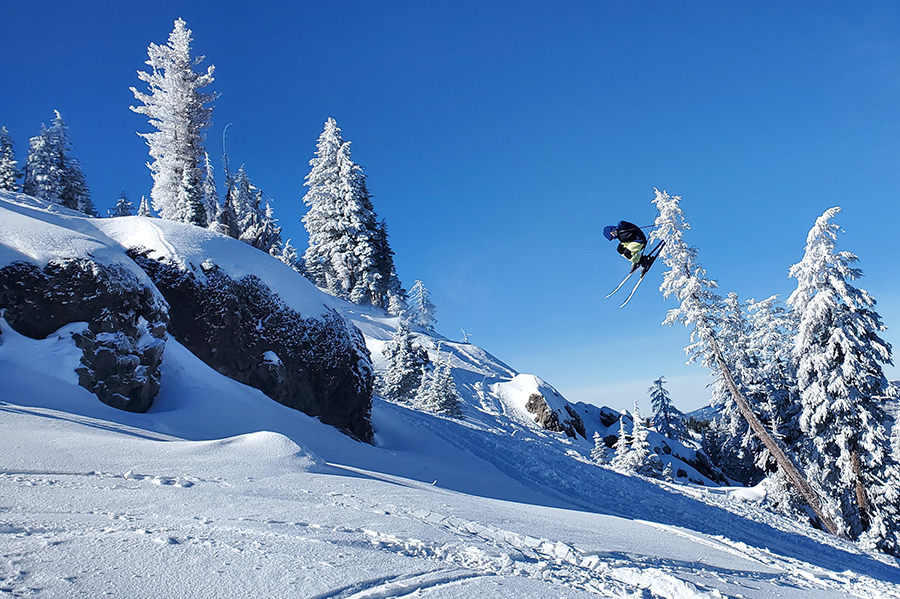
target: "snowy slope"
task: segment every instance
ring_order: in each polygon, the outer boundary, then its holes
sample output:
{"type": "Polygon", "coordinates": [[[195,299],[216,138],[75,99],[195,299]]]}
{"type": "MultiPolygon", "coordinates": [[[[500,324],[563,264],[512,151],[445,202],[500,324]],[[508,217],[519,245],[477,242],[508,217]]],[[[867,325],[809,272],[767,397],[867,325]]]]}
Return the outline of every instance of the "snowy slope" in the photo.
{"type": "MultiPolygon", "coordinates": [[[[70,336],[77,322],[40,341],[21,337],[0,318],[0,590],[13,596],[94,597],[105,593],[121,597],[389,597],[409,595],[443,597],[900,597],[900,568],[894,559],[863,553],[857,547],[761,510],[748,490],[676,485],[621,474],[589,462],[590,441],[542,430],[521,407],[522,396],[538,389],[553,407],[565,406],[537,376],[519,374],[480,348],[420,333],[418,339],[433,356],[451,354],[454,377],[464,397],[465,420],[445,419],[375,399],[373,410],[376,445],[362,444],[213,371],[171,338],[167,341],[160,394],[147,414],[126,413],[106,406],[78,384],[73,370],[80,355],[70,336]]],[[[247,253],[215,234],[145,218],[84,219],[47,206],[23,207],[24,199],[0,199],[0,262],[80,251],[122,261],[122,247],[160,236],[152,243],[190,266],[209,258],[236,276],[251,270],[293,305],[338,307],[363,331],[376,366],[397,321],[324,296],[279,263],[249,247],[247,253]],[[45,226],[59,227],[68,247],[41,246],[28,233],[45,226]],[[5,224],[25,215],[44,224],[18,220],[18,234],[5,224]]],[[[577,404],[589,432],[609,433],[598,408],[577,404]]]]}
{"type": "Polygon", "coordinates": [[[564,475],[572,484],[556,489],[527,463],[552,460],[538,435],[524,438],[432,417],[376,400],[377,447],[362,444],[213,372],[172,340],[164,369],[165,390],[147,415],[128,414],[100,404],[60,368],[78,357],[65,331],[41,341],[22,338],[1,323],[0,378],[3,382],[0,427],[0,589],[15,596],[94,597],[106,592],[123,597],[371,597],[402,596],[413,592],[436,597],[640,596],[645,597],[900,597],[900,570],[885,558],[863,554],[854,547],[759,511],[751,504],[694,487],[688,493],[586,464],[564,475]]]}
{"type": "MultiPolygon", "coordinates": [[[[618,435],[618,414],[608,409],[582,403],[571,404],[550,385],[535,375],[519,373],[483,349],[471,344],[453,341],[431,332],[420,330],[415,335],[417,343],[426,349],[432,362],[437,362],[439,353],[444,360],[449,356],[455,383],[464,403],[463,409],[467,423],[485,430],[502,430],[525,439],[537,439],[551,449],[554,457],[552,469],[566,471],[572,461],[589,461],[595,431],[603,437],[618,435]],[[535,422],[535,415],[526,408],[529,397],[536,393],[542,395],[561,420],[568,419],[567,405],[577,413],[584,423],[585,437],[569,438],[564,433],[550,433],[535,422]]],[[[342,311],[364,334],[377,372],[387,367],[381,350],[394,333],[398,324],[397,317],[386,317],[382,312],[335,300],[342,311]]],[[[669,440],[654,431],[649,431],[651,447],[668,447],[670,452],[658,452],[664,465],[671,462],[674,473],[680,470],[686,473],[681,482],[695,481],[707,485],[718,485],[715,481],[704,475],[691,465],[698,457],[695,450],[680,443],[669,440]]],[[[629,429],[631,415],[626,413],[629,429]]]]}

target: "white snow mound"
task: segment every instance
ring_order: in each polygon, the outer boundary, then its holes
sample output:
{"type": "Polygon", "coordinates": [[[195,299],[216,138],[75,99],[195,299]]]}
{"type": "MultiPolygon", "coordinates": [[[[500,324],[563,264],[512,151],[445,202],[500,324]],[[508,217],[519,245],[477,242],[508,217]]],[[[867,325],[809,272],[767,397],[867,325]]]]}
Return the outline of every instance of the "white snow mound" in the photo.
{"type": "Polygon", "coordinates": [[[512,380],[491,385],[491,390],[500,396],[504,403],[513,408],[521,415],[527,417],[529,421],[533,422],[534,414],[528,411],[526,407],[530,397],[535,394],[541,395],[551,410],[561,415],[566,414],[564,410],[568,402],[550,385],[534,374],[518,374],[512,380]]]}

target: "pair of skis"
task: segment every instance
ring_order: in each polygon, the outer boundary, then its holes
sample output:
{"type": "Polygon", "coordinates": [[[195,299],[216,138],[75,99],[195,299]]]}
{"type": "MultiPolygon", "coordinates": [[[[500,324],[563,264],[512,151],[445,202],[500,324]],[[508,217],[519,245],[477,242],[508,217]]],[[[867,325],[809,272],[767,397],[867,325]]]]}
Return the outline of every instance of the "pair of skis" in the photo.
{"type": "Polygon", "coordinates": [[[643,260],[639,263],[634,265],[626,277],[622,281],[606,298],[610,297],[618,291],[631,277],[637,270],[641,269],[641,275],[631,292],[619,308],[624,307],[632,297],[640,285],[644,277],[659,255],[665,243],[665,240],[661,240],[645,255],[643,260]]]}

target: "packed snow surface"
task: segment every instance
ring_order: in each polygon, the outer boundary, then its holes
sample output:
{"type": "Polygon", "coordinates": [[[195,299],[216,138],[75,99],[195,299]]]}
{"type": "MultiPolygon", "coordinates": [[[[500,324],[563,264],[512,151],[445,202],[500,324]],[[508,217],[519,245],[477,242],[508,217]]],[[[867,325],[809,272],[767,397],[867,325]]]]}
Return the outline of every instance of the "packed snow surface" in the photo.
{"type": "MultiPolygon", "coordinates": [[[[41,341],[22,337],[0,317],[0,594],[12,597],[285,597],[359,599],[394,597],[496,598],[505,597],[769,598],[900,598],[900,567],[897,562],[760,509],[761,489],[730,489],[669,483],[625,475],[590,462],[591,441],[541,430],[517,404],[536,388],[556,408],[552,388],[537,377],[518,374],[479,348],[418,331],[418,339],[433,356],[449,356],[464,403],[465,419],[448,419],[374,399],[375,446],[360,443],[213,371],[172,338],[167,341],[160,394],[146,415],[111,409],[78,385],[74,370],[81,356],[70,335],[85,325],[73,322],[41,341]]],[[[209,258],[233,274],[257,274],[293,305],[338,307],[361,328],[373,353],[387,341],[397,320],[328,299],[267,256],[213,234],[142,218],[88,219],[0,197],[0,264],[24,258],[36,262],[75,252],[125,264],[124,248],[159,234],[153,250],[192,266],[209,258]],[[44,245],[28,233],[58,228],[44,245]],[[5,224],[15,220],[21,235],[5,224]]]]}

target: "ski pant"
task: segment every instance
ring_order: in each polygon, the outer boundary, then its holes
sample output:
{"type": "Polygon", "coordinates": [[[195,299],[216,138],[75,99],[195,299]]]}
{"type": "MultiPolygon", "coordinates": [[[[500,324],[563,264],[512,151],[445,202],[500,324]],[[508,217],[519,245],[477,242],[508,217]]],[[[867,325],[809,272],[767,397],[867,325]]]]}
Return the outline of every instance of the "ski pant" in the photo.
{"type": "Polygon", "coordinates": [[[617,248],[617,251],[636,265],[640,263],[645,243],[635,242],[620,243],[617,248]]]}

